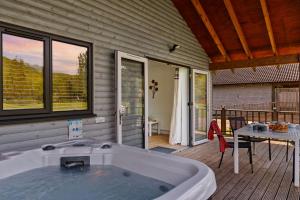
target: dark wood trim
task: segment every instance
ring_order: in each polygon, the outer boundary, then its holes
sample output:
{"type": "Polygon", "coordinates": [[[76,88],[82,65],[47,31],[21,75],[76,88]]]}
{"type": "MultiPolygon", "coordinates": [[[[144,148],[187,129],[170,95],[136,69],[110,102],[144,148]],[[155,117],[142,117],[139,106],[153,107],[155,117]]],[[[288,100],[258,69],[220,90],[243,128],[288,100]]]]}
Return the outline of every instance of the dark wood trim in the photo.
{"type": "Polygon", "coordinates": [[[88,53],[87,57],[88,57],[87,80],[88,94],[87,98],[88,104],[88,109],[89,113],[94,113],[94,76],[93,54],[93,44],[90,43],[88,47],[88,53]]]}
{"type": "Polygon", "coordinates": [[[26,121],[44,121],[50,119],[71,118],[75,118],[87,116],[93,116],[93,56],[93,44],[88,42],[57,35],[31,29],[6,23],[0,22],[0,82],[0,124],[19,123],[26,123],[26,121]],[[44,42],[44,67],[43,71],[44,85],[44,109],[31,109],[9,110],[3,110],[3,79],[2,75],[3,71],[2,64],[2,33],[6,33],[12,35],[42,41],[44,42]],[[69,44],[85,47],[87,48],[87,55],[88,59],[87,68],[87,97],[88,109],[80,111],[52,111],[52,51],[52,42],[53,40],[69,44]]]}
{"type": "Polygon", "coordinates": [[[51,56],[52,58],[51,51],[51,43],[49,39],[47,38],[44,42],[44,72],[43,76],[44,78],[44,106],[45,108],[49,113],[52,109],[52,104],[50,90],[50,86],[53,85],[49,83],[51,83],[52,70],[51,72],[51,56]]]}
{"type": "MultiPolygon", "coordinates": [[[[277,53],[278,55],[275,56],[282,56],[295,55],[299,54],[300,50],[300,45],[298,44],[293,44],[293,46],[286,46],[276,47],[277,53]]],[[[274,53],[272,49],[271,48],[268,48],[264,49],[252,49],[251,51],[254,58],[260,58],[273,57],[274,55],[274,53]]],[[[234,52],[228,53],[231,58],[232,61],[237,61],[246,60],[248,59],[244,52],[240,52],[236,51],[234,52]]],[[[227,61],[220,55],[212,55],[210,57],[213,63],[222,63],[227,61]]]]}
{"type": "Polygon", "coordinates": [[[67,115],[60,114],[50,115],[44,114],[36,115],[30,116],[32,115],[27,115],[9,118],[3,119],[0,120],[0,125],[22,124],[28,123],[39,122],[45,122],[63,120],[75,119],[88,118],[92,118],[98,116],[95,114],[89,114],[91,113],[86,114],[82,113],[77,113],[79,114],[65,114],[67,115]]]}
{"type": "Polygon", "coordinates": [[[286,56],[277,56],[262,58],[256,58],[248,60],[238,61],[225,62],[215,63],[210,63],[209,65],[209,69],[212,70],[232,69],[237,68],[243,68],[254,67],[265,66],[282,64],[297,63],[298,61],[298,55],[288,55],[286,56]]]}

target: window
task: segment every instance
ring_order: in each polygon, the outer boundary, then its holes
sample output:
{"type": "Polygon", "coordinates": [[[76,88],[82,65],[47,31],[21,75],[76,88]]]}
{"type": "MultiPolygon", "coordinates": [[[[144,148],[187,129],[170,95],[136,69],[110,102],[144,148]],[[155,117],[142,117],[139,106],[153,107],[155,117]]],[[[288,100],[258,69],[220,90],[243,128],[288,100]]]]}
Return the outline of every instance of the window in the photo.
{"type": "Polygon", "coordinates": [[[9,25],[2,25],[0,22],[0,53],[1,57],[0,62],[0,122],[15,119],[27,119],[57,117],[66,117],[82,115],[92,115],[92,72],[91,53],[92,45],[88,43],[34,31],[9,25]]]}
{"type": "Polygon", "coordinates": [[[65,43],[56,41],[52,41],[52,61],[53,85],[52,89],[53,111],[79,110],[87,110],[87,49],[88,48],[65,43]]]}
{"type": "Polygon", "coordinates": [[[44,108],[43,96],[44,92],[43,87],[43,71],[44,65],[43,60],[43,52],[44,46],[43,41],[40,41],[26,38],[7,34],[3,34],[2,39],[3,57],[2,55],[3,69],[3,110],[26,109],[37,109],[44,108]]]}

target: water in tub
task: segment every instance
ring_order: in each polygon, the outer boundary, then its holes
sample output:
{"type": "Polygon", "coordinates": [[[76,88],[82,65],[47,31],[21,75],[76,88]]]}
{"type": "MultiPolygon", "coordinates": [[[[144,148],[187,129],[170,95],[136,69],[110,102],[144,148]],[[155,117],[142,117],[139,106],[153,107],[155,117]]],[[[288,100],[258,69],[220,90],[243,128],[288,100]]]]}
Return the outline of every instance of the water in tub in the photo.
{"type": "Polygon", "coordinates": [[[52,166],[32,170],[0,180],[0,199],[3,200],[99,200],[122,200],[142,200],[153,199],[162,195],[173,188],[174,186],[142,175],[113,166],[102,166],[78,167],[70,169],[66,169],[52,166]]]}

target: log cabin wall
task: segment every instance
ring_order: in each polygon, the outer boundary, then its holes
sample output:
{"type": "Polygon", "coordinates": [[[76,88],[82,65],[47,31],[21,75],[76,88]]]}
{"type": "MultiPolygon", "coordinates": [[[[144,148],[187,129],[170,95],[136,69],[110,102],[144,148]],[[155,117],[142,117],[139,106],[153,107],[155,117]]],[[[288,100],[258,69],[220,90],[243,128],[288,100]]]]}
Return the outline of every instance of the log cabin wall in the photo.
{"type": "MultiPolygon", "coordinates": [[[[93,43],[94,103],[94,113],[98,116],[105,117],[105,123],[95,123],[95,118],[83,119],[83,127],[85,136],[94,137],[102,141],[115,141],[115,84],[115,74],[114,51],[119,50],[141,56],[146,55],[184,64],[196,68],[208,69],[209,58],[173,4],[171,0],[134,0],[130,1],[108,0],[89,1],[79,0],[38,0],[28,0],[24,1],[12,0],[0,0],[0,21],[42,31],[93,43]],[[173,53],[169,53],[169,45],[178,44],[182,47],[173,53]]],[[[55,120],[46,122],[6,125],[0,127],[0,152],[21,149],[30,149],[45,143],[60,142],[66,140],[68,135],[67,120],[55,120]]]]}

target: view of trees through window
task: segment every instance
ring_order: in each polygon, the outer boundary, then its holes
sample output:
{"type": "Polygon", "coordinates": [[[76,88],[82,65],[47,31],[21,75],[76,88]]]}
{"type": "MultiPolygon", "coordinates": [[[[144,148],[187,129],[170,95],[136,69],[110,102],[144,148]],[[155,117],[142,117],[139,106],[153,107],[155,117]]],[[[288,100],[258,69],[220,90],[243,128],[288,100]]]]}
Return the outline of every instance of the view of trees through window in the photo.
{"type": "MultiPolygon", "coordinates": [[[[44,108],[44,82],[44,41],[42,41],[6,34],[2,34],[3,56],[3,110],[30,109],[40,109],[44,108]]],[[[52,111],[88,110],[87,99],[87,48],[80,46],[56,41],[52,41],[52,111]]]]}
{"type": "Polygon", "coordinates": [[[53,111],[79,110],[87,110],[87,48],[79,46],[56,41],[52,41],[52,51],[53,57],[52,61],[53,81],[53,90],[52,88],[53,96],[53,111]]]}
{"type": "Polygon", "coordinates": [[[26,109],[38,109],[44,107],[43,100],[43,67],[44,63],[43,52],[44,47],[43,41],[41,41],[5,34],[2,35],[3,41],[3,60],[3,110],[26,109]]]}

